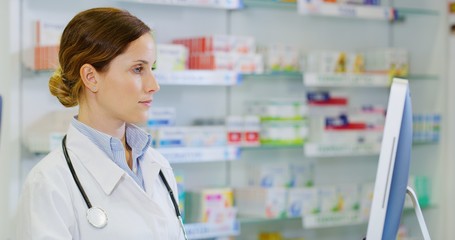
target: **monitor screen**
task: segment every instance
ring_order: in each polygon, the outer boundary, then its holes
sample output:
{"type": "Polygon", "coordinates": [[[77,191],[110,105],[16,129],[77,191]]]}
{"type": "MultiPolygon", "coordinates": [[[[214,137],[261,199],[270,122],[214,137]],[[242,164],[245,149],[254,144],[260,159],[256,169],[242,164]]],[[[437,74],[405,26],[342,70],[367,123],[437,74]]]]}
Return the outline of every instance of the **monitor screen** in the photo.
{"type": "Polygon", "coordinates": [[[408,82],[407,80],[395,78],[392,83],[389,97],[383,137],[381,147],[374,188],[373,199],[370,212],[366,240],[383,240],[396,239],[405,198],[408,181],[412,143],[412,108],[408,82]]]}

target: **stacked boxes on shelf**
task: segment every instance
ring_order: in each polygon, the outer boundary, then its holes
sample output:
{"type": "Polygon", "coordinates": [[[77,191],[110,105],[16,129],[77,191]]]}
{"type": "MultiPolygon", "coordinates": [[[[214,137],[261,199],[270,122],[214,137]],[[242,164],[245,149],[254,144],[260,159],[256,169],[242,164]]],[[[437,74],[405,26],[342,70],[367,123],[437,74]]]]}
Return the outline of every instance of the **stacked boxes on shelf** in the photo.
{"type": "Polygon", "coordinates": [[[304,63],[304,71],[314,73],[362,73],[365,69],[364,56],[360,53],[340,51],[312,51],[307,54],[304,63]]]}
{"type": "Polygon", "coordinates": [[[294,216],[297,212],[301,213],[302,201],[298,193],[299,189],[304,191],[314,184],[314,164],[311,162],[301,163],[293,163],[289,164],[285,163],[265,164],[261,166],[251,165],[249,169],[249,187],[239,188],[235,189],[235,195],[236,205],[240,214],[244,216],[262,217],[269,218],[280,218],[288,216],[294,216]]]}
{"type": "Polygon", "coordinates": [[[385,74],[391,76],[391,77],[396,76],[400,77],[407,76],[409,72],[409,55],[408,51],[404,49],[392,48],[385,49],[369,50],[364,52],[363,54],[365,58],[365,73],[372,73],[385,74]]]}
{"type": "Polygon", "coordinates": [[[149,109],[147,124],[148,129],[149,128],[156,128],[160,127],[173,126],[175,125],[176,117],[176,112],[175,108],[169,107],[153,107],[149,109]]]}
{"type": "Polygon", "coordinates": [[[166,127],[158,128],[155,135],[157,139],[156,143],[156,147],[162,148],[165,147],[206,147],[225,146],[227,145],[226,136],[226,130],[225,126],[176,126],[174,127],[166,127]]]}
{"type": "Polygon", "coordinates": [[[206,147],[227,146],[226,129],[225,125],[211,126],[175,126],[176,116],[175,108],[167,107],[154,107],[149,110],[149,117],[147,123],[147,127],[153,138],[153,145],[158,148],[171,147],[206,147]]]}
{"type": "Polygon", "coordinates": [[[190,38],[173,39],[173,43],[177,44],[181,44],[185,46],[189,49],[189,69],[227,70],[245,73],[263,73],[263,57],[260,55],[255,53],[256,49],[256,44],[253,37],[245,36],[219,35],[212,35],[210,36],[206,36],[190,38]]]}
{"type": "Polygon", "coordinates": [[[348,112],[349,101],[348,96],[345,92],[323,91],[308,91],[306,95],[307,97],[308,113],[312,116],[317,116],[330,114],[337,113],[348,112]]]}
{"type": "MultiPolygon", "coordinates": [[[[415,192],[417,196],[417,199],[421,208],[429,207],[431,204],[431,186],[429,178],[427,176],[417,175],[410,175],[409,179],[408,184],[415,192]]],[[[413,205],[411,200],[408,196],[405,200],[405,207],[411,208],[413,205]]]]}
{"type": "Polygon", "coordinates": [[[53,23],[42,20],[38,20],[34,22],[34,30],[32,46],[31,46],[24,51],[24,63],[27,68],[37,71],[41,70],[45,70],[56,69],[58,66],[58,53],[60,41],[60,37],[63,32],[64,26],[63,24],[53,23]]]}
{"type": "Polygon", "coordinates": [[[413,142],[418,143],[424,143],[439,142],[440,136],[441,118],[441,114],[413,114],[413,142]]]}
{"type": "Polygon", "coordinates": [[[242,146],[258,146],[260,143],[259,138],[260,140],[260,119],[257,115],[239,116],[231,115],[226,118],[227,140],[229,145],[242,146]]]}
{"type": "Polygon", "coordinates": [[[159,71],[179,71],[187,69],[188,63],[188,59],[189,55],[188,48],[182,45],[178,44],[157,44],[157,56],[156,69],[159,71]]]}
{"type": "Polygon", "coordinates": [[[178,197],[178,204],[182,219],[185,221],[186,210],[185,207],[185,195],[186,195],[184,182],[184,178],[182,175],[176,174],[175,177],[177,185],[178,197]]]}
{"type": "Polygon", "coordinates": [[[310,136],[311,142],[324,143],[350,143],[354,144],[371,143],[380,143],[385,121],[385,107],[368,105],[356,109],[348,108],[349,101],[346,94],[338,93],[334,93],[326,91],[318,92],[307,92],[307,100],[309,107],[309,111],[312,116],[310,123],[311,129],[310,136]]]}
{"type": "Polygon", "coordinates": [[[303,101],[291,99],[268,99],[270,100],[252,101],[247,104],[247,112],[251,114],[259,116],[261,121],[260,138],[260,143],[263,145],[298,145],[303,144],[308,135],[308,129],[306,121],[304,117],[306,114],[307,108],[303,101]]]}
{"type": "Polygon", "coordinates": [[[305,0],[309,3],[316,3],[314,4],[321,3],[333,3],[344,4],[363,5],[371,5],[376,6],[380,5],[380,0],[305,0]]]}
{"type": "Polygon", "coordinates": [[[256,187],[240,188],[235,190],[236,205],[241,216],[272,218],[297,217],[314,216],[332,214],[355,213],[362,219],[367,219],[369,214],[372,198],[373,188],[372,184],[342,184],[344,185],[288,188],[281,187],[265,188],[256,187]]]}
{"type": "Polygon", "coordinates": [[[313,51],[308,53],[304,59],[303,63],[303,71],[310,73],[331,74],[368,74],[383,75],[393,77],[400,77],[407,76],[409,72],[409,55],[407,50],[396,48],[388,48],[384,49],[378,49],[355,52],[341,51],[313,51]]]}
{"type": "Polygon", "coordinates": [[[266,70],[270,72],[299,72],[301,67],[301,58],[300,49],[294,46],[282,44],[273,44],[265,47],[264,54],[266,59],[265,64],[266,62],[266,70]]]}
{"type": "Polygon", "coordinates": [[[222,224],[231,223],[236,220],[237,211],[234,205],[233,191],[229,188],[209,188],[211,189],[192,190],[186,192],[185,207],[186,205],[186,223],[196,222],[209,223],[222,224]]]}

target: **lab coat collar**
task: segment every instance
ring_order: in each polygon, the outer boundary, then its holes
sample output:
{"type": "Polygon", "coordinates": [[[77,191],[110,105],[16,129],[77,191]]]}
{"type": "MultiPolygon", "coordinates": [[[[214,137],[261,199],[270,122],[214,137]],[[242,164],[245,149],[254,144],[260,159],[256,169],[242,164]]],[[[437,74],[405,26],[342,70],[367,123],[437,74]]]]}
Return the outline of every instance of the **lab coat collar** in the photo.
{"type": "Polygon", "coordinates": [[[88,171],[98,183],[106,194],[110,195],[120,180],[126,173],[119,167],[100,149],[94,144],[87,137],[77,130],[74,126],[70,125],[67,135],[67,149],[71,156],[75,156],[78,158],[88,171]]]}
{"type": "Polygon", "coordinates": [[[172,168],[167,160],[159,153],[156,150],[149,147],[148,151],[145,152],[144,160],[141,164],[141,168],[143,172],[145,189],[148,195],[148,196],[152,197],[155,192],[155,183],[159,177],[159,172],[161,169],[165,177],[168,182],[170,181],[171,177],[173,177],[172,172],[172,168]]]}

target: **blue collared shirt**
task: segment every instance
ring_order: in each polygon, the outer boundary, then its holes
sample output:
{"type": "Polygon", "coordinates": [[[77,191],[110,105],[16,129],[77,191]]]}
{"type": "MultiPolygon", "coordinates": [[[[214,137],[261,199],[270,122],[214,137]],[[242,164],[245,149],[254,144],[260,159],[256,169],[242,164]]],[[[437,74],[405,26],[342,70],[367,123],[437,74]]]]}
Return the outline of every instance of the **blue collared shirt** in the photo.
{"type": "Polygon", "coordinates": [[[132,150],[132,160],[133,158],[132,168],[130,169],[127,163],[123,145],[120,139],[116,138],[92,128],[77,120],[77,116],[75,116],[71,122],[74,127],[88,138],[98,147],[117,165],[121,168],[144,190],[145,190],[143,177],[141,169],[141,163],[144,155],[151,143],[151,136],[141,129],[134,125],[130,124],[126,124],[126,139],[128,146],[130,146],[132,150]]]}

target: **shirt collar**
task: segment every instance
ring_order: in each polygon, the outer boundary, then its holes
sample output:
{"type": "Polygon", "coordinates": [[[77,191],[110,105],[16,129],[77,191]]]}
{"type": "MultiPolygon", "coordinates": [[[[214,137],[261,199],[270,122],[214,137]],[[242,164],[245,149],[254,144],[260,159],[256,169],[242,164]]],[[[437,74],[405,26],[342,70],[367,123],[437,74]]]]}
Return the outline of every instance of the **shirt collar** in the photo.
{"type": "MultiPolygon", "coordinates": [[[[83,134],[88,138],[99,148],[111,159],[115,158],[114,157],[113,151],[117,151],[122,148],[120,139],[116,138],[104,133],[97,130],[79,121],[78,120],[76,115],[72,120],[72,125],[83,134]]],[[[126,140],[128,145],[132,148],[133,152],[137,154],[136,158],[141,158],[144,153],[146,152],[152,141],[150,135],[143,130],[136,126],[132,124],[126,124],[126,140]]]]}

